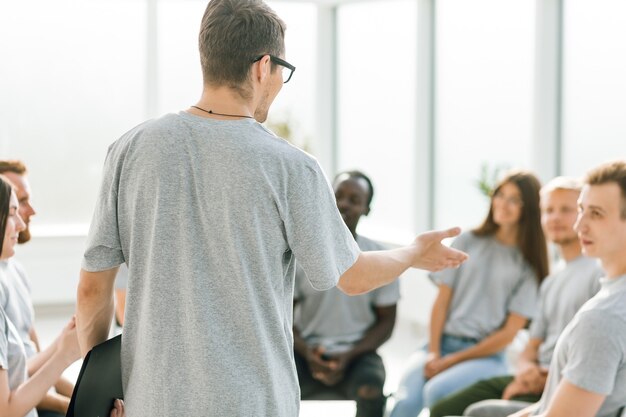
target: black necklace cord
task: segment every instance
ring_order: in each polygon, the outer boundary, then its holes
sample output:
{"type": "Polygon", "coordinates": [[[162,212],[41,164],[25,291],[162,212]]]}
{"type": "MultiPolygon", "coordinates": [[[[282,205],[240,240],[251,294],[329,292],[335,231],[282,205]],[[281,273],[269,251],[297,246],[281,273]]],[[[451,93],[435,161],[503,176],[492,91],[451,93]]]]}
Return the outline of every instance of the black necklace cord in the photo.
{"type": "Polygon", "coordinates": [[[189,106],[209,114],[213,115],[229,117],[248,118],[252,119],[255,117],[244,115],[229,114],[219,113],[215,112],[211,110],[206,110],[197,106],[193,105],[189,106]]]}

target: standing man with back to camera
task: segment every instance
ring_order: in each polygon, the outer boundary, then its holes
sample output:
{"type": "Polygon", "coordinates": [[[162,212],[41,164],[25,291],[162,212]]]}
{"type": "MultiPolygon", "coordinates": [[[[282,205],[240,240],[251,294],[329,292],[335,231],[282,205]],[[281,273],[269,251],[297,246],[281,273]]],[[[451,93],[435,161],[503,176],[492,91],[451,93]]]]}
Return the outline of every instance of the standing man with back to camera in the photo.
{"type": "Polygon", "coordinates": [[[261,0],[214,0],[209,3],[202,21],[199,41],[204,87],[200,101],[186,110],[148,121],[129,131],[110,147],[105,164],[102,184],[85,250],[78,292],[77,321],[82,354],[106,339],[113,312],[113,290],[117,267],[125,261],[130,269],[122,349],[122,370],[126,410],[131,417],[166,416],[293,417],[299,414],[299,390],[293,358],[292,301],[296,257],[315,289],[322,290],[336,286],[350,294],[359,294],[389,283],[410,266],[433,270],[460,265],[467,255],[441,245],[441,239],[458,234],[458,229],[421,234],[411,245],[391,251],[361,253],[336,208],[334,196],[317,162],[263,127],[270,106],[284,83],[290,80],[294,67],[285,61],[284,22],[261,0]]]}

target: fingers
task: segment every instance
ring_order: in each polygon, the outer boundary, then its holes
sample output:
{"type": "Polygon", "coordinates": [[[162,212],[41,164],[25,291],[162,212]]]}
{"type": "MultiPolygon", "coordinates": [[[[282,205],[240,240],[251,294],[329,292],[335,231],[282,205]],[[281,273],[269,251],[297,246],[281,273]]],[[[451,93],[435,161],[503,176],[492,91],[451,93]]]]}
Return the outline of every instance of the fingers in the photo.
{"type": "Polygon", "coordinates": [[[456,236],[461,232],[460,228],[456,227],[445,230],[427,232],[420,235],[415,239],[414,244],[415,251],[412,266],[418,268],[425,269],[431,271],[438,271],[449,268],[456,268],[468,259],[468,255],[461,251],[447,246],[441,243],[443,239],[456,236]]]}
{"type": "Polygon", "coordinates": [[[76,328],[76,320],[75,316],[72,316],[68,322],[65,327],[65,329],[70,330],[74,330],[72,329],[76,328]]]}
{"type": "Polygon", "coordinates": [[[467,260],[469,256],[468,254],[459,250],[452,248],[446,248],[448,261],[453,263],[457,263],[459,264],[467,260]]]}
{"type": "Polygon", "coordinates": [[[124,404],[122,400],[118,399],[116,399],[113,404],[113,408],[111,412],[110,417],[124,417],[125,415],[124,404]]]}
{"type": "Polygon", "coordinates": [[[469,255],[456,249],[446,248],[445,250],[450,252],[429,264],[425,265],[424,269],[434,272],[450,268],[458,268],[462,264],[469,259],[469,255]]]}
{"type": "Polygon", "coordinates": [[[322,346],[317,345],[319,346],[314,346],[312,350],[317,356],[321,356],[325,351],[325,348],[322,346]]]}
{"type": "Polygon", "coordinates": [[[449,229],[437,232],[440,239],[438,240],[442,240],[448,238],[454,237],[460,234],[462,228],[458,227],[454,227],[449,229]]]}
{"type": "Polygon", "coordinates": [[[470,256],[464,252],[460,251],[456,249],[446,247],[445,250],[446,251],[441,261],[437,270],[440,270],[450,268],[457,268],[466,261],[470,256]]]}

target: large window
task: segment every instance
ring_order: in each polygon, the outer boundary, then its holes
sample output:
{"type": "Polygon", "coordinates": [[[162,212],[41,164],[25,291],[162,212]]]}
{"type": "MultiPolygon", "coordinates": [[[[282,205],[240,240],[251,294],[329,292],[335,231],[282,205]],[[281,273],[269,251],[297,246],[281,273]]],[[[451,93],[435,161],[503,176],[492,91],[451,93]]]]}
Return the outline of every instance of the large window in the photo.
{"type": "Polygon", "coordinates": [[[415,183],[414,179],[416,146],[415,135],[416,89],[417,13],[416,2],[405,0],[387,0],[351,4],[340,7],[338,15],[338,62],[339,110],[338,115],[339,169],[360,169],[370,176],[376,189],[375,197],[371,214],[363,220],[362,230],[381,238],[392,238],[413,230],[415,217],[414,208],[415,183]]]}
{"type": "Polygon", "coordinates": [[[202,89],[202,75],[198,50],[198,35],[203,14],[206,7],[206,1],[193,1],[165,0],[158,3],[157,49],[158,63],[157,69],[158,75],[158,109],[160,114],[183,110],[196,103],[200,97],[202,89]]]}
{"type": "Polygon", "coordinates": [[[435,212],[435,226],[442,227],[457,225],[470,228],[480,222],[486,213],[488,201],[475,184],[481,176],[482,166],[486,164],[489,172],[502,167],[529,167],[531,156],[533,70],[534,22],[534,1],[522,0],[437,0],[436,5],[436,170],[434,179],[436,199],[435,212]]]}
{"type": "Polygon", "coordinates": [[[578,176],[594,166],[607,160],[626,157],[626,22],[626,3],[622,0],[596,0],[592,2],[577,0],[567,0],[564,4],[564,24],[565,30],[564,43],[563,168],[565,174],[578,176]]]}
{"type": "MultiPolygon", "coordinates": [[[[107,147],[124,132],[144,118],[144,76],[146,20],[144,2],[136,0],[80,1],[61,0],[52,2],[43,0],[3,1],[0,6],[0,148],[1,156],[23,159],[30,168],[35,205],[39,209],[33,228],[43,224],[85,224],[90,221],[102,167],[107,147]]],[[[87,227],[79,227],[81,234],[87,227]]]]}
{"type": "Polygon", "coordinates": [[[288,125],[291,133],[291,140],[296,144],[303,147],[314,154],[317,150],[316,143],[319,139],[313,136],[316,130],[314,112],[317,88],[315,75],[317,58],[316,54],[317,26],[317,7],[311,3],[300,3],[292,4],[286,1],[270,2],[270,5],[285,22],[287,26],[286,37],[286,60],[296,66],[297,69],[289,83],[284,85],[272,106],[268,121],[270,126],[278,124],[288,125]]]}
{"type": "MultiPolygon", "coordinates": [[[[157,2],[156,30],[149,33],[147,0],[74,1],[12,0],[0,4],[0,157],[22,159],[28,164],[37,213],[31,228],[36,235],[84,234],[91,219],[108,146],[124,133],[147,118],[187,108],[201,97],[202,81],[197,44],[200,23],[207,0],[186,1],[164,0],[157,2]],[[155,45],[156,68],[148,66],[150,45],[155,45]]],[[[311,4],[277,2],[271,4],[288,25],[286,41],[287,58],[299,68],[291,82],[284,87],[272,108],[270,123],[288,123],[294,140],[301,144],[307,141],[310,149],[314,150],[312,109],[315,101],[314,50],[316,31],[315,6],[311,4]]]]}

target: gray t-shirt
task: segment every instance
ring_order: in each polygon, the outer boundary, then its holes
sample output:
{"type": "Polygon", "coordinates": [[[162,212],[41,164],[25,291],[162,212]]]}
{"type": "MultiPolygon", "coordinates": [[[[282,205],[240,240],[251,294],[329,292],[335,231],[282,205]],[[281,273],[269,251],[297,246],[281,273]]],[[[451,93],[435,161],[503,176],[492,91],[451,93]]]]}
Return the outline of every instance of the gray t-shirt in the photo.
{"type": "Polygon", "coordinates": [[[293,354],[293,291],[296,257],[316,289],[324,290],[335,286],[340,276],[357,260],[359,249],[336,208],[334,195],[316,160],[278,137],[253,120],[219,121],[180,112],[147,122],[130,131],[110,147],[105,164],[103,180],[84,255],[83,268],[89,271],[105,270],[126,262],[130,271],[122,349],[122,369],[127,414],[133,417],[171,416],[290,417],[298,416],[299,392],[293,354]]]}
{"type": "Polygon", "coordinates": [[[16,328],[23,342],[27,357],[31,357],[36,354],[36,347],[30,336],[30,332],[33,327],[34,319],[34,311],[32,302],[30,282],[22,266],[12,258],[5,261],[0,261],[0,287],[3,289],[0,292],[0,305],[4,310],[8,318],[16,328]]]}
{"type": "Polygon", "coordinates": [[[601,290],[592,298],[584,304],[564,330],[557,343],[550,367],[545,389],[541,399],[538,414],[546,411],[549,403],[555,394],[561,380],[565,379],[570,383],[584,390],[607,396],[596,417],[614,417],[620,408],[626,406],[626,274],[618,278],[601,280],[601,290]]]}
{"type": "MultiPolygon", "coordinates": [[[[294,324],[308,344],[324,346],[327,353],[335,353],[344,352],[351,349],[356,342],[362,339],[367,330],[376,322],[375,308],[396,305],[400,297],[399,284],[397,280],[385,286],[379,288],[368,293],[357,296],[348,296],[335,287],[323,292],[315,290],[306,278],[301,268],[298,268],[296,275],[294,299],[298,301],[294,316],[294,324]]],[[[356,240],[362,252],[382,250],[386,249],[381,244],[361,236],[357,235],[356,240]]]]}
{"type": "MultiPolygon", "coordinates": [[[[26,381],[27,377],[26,357],[23,343],[15,327],[7,318],[6,313],[0,305],[0,368],[7,371],[8,377],[9,389],[13,391],[26,381]]],[[[34,408],[23,417],[37,417],[37,413],[34,408]]],[[[0,288],[0,297],[2,292],[0,288]]]]}
{"type": "Polygon", "coordinates": [[[529,332],[531,338],[543,340],[539,347],[538,356],[539,364],[545,368],[549,367],[556,343],[561,333],[582,305],[597,293],[600,288],[600,278],[603,274],[597,259],[580,256],[567,263],[563,269],[550,275],[541,285],[540,292],[538,313],[531,324],[529,332]]]}
{"type": "Polygon", "coordinates": [[[516,247],[504,245],[493,237],[480,237],[471,232],[464,232],[454,240],[451,246],[469,254],[469,260],[456,269],[449,269],[430,274],[430,278],[438,285],[443,284],[451,288],[453,292],[444,329],[443,334],[473,338],[480,341],[501,327],[509,313],[515,313],[530,319],[535,315],[538,293],[538,283],[535,273],[523,258],[521,253],[516,247]]]}

